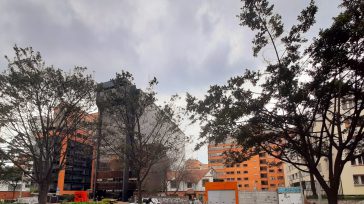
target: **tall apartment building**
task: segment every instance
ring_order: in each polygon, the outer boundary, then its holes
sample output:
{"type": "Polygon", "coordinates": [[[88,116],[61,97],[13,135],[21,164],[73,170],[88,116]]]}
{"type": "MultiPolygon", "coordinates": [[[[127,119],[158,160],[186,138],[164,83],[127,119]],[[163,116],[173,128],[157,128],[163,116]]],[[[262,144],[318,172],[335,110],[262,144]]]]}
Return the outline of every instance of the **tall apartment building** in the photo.
{"type": "Polygon", "coordinates": [[[264,190],[268,191],[275,190],[279,187],[284,186],[284,173],[282,164],[278,165],[273,165],[273,163],[277,163],[279,161],[274,158],[263,152],[253,157],[245,162],[236,164],[232,166],[226,165],[224,163],[224,159],[223,152],[227,151],[231,148],[234,148],[233,143],[227,143],[223,144],[218,144],[216,145],[212,144],[208,145],[208,165],[216,171],[216,177],[225,181],[234,181],[238,183],[239,190],[248,191],[259,190],[264,190]]]}
{"type": "MultiPolygon", "coordinates": [[[[92,173],[94,169],[94,150],[93,133],[89,130],[80,128],[71,133],[73,134],[66,137],[57,136],[49,137],[50,142],[54,144],[54,147],[56,156],[53,162],[53,167],[49,189],[49,193],[54,193],[58,195],[73,194],[77,191],[89,191],[92,187],[92,180],[93,178],[92,173]],[[61,169],[57,169],[61,166],[61,169]]],[[[92,122],[96,120],[98,114],[95,113],[91,114],[87,114],[83,122],[92,122]]],[[[54,111],[59,111],[56,107],[54,111]]]]}
{"type": "Polygon", "coordinates": [[[62,145],[61,152],[58,159],[54,162],[64,162],[64,168],[59,171],[52,171],[52,178],[49,191],[51,193],[56,193],[60,195],[67,194],[74,194],[75,191],[85,191],[91,189],[91,184],[93,167],[94,163],[93,155],[94,147],[92,141],[85,141],[82,136],[82,134],[77,134],[77,136],[71,138],[67,138],[62,145]]]}

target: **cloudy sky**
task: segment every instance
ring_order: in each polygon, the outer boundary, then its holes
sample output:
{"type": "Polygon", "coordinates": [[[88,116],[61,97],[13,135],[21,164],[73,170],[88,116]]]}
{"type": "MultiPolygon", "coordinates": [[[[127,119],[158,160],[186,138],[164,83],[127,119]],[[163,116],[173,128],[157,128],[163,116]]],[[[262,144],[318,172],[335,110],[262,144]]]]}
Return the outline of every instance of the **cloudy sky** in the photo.
{"type": "MultiPolygon", "coordinates": [[[[0,55],[13,56],[12,47],[16,44],[21,47],[32,46],[35,50],[40,51],[47,63],[66,70],[72,69],[75,65],[88,67],[94,74],[96,81],[101,82],[111,79],[115,74],[123,69],[129,71],[134,74],[137,86],[143,87],[155,76],[160,81],[157,90],[161,99],[165,99],[169,96],[176,93],[181,94],[188,92],[201,97],[211,84],[222,84],[230,77],[242,73],[246,69],[258,69],[264,65],[264,56],[271,51],[266,49],[257,59],[252,56],[251,42],[253,34],[249,29],[239,26],[238,18],[241,2],[237,0],[155,0],[151,1],[131,0],[107,0],[103,1],[87,0],[52,1],[28,0],[17,1],[11,0],[0,0],[0,55]]],[[[339,0],[316,0],[320,10],[317,15],[317,23],[309,34],[309,38],[317,35],[319,29],[328,27],[332,21],[332,17],[339,13],[339,0]]],[[[309,0],[275,0],[276,10],[282,14],[286,28],[295,23],[296,17],[300,10],[308,4],[309,0]]],[[[204,148],[197,152],[190,153],[189,156],[207,163],[207,152],[204,148]]],[[[186,128],[186,134],[198,137],[198,128],[186,128]]],[[[0,70],[4,70],[7,65],[5,58],[0,57],[0,70]]]]}

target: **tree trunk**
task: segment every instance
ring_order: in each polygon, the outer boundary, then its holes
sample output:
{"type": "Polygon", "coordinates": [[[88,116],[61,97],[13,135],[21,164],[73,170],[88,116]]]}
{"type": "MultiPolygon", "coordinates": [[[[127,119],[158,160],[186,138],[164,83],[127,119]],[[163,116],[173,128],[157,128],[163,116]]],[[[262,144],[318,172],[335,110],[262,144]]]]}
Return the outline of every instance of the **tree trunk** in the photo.
{"type": "MultiPolygon", "coordinates": [[[[314,176],[311,172],[310,175],[310,181],[312,193],[313,198],[318,198],[318,196],[315,184],[314,176]]],[[[321,193],[320,191],[319,193],[321,193]]]]}
{"type": "Polygon", "coordinates": [[[95,167],[94,171],[93,186],[93,200],[96,201],[97,201],[98,197],[97,199],[97,175],[99,170],[100,164],[100,149],[102,137],[102,133],[103,115],[103,109],[101,105],[98,105],[99,109],[99,114],[97,131],[97,139],[96,154],[95,167]]]}
{"type": "Polygon", "coordinates": [[[127,156],[124,157],[124,161],[123,178],[123,184],[122,197],[122,201],[126,202],[127,200],[128,202],[128,197],[127,193],[128,195],[129,183],[129,161],[127,157],[127,156]]]}
{"type": "Polygon", "coordinates": [[[137,193],[138,203],[140,204],[144,203],[142,201],[142,188],[141,190],[142,185],[140,180],[138,177],[137,184],[138,192],[137,193]]]}
{"type": "Polygon", "coordinates": [[[39,193],[38,198],[38,203],[41,204],[46,204],[47,202],[47,196],[49,188],[49,183],[45,182],[38,184],[38,189],[39,193]]]}
{"type": "Polygon", "coordinates": [[[331,192],[326,192],[328,201],[328,204],[338,204],[338,193],[337,191],[333,191],[331,192]]]}
{"type": "Polygon", "coordinates": [[[16,186],[14,187],[13,188],[13,197],[12,195],[14,201],[16,199],[15,196],[16,186]]]}

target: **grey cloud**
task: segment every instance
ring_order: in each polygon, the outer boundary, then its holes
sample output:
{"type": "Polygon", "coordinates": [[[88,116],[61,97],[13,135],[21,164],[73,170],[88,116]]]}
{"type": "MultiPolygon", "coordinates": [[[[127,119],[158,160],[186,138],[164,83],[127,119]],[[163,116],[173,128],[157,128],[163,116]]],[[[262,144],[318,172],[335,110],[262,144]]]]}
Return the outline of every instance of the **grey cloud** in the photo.
{"type": "MultiPolygon", "coordinates": [[[[142,87],[155,75],[160,81],[158,89],[162,96],[188,91],[201,95],[212,84],[222,84],[230,77],[242,73],[245,68],[256,69],[261,68],[264,64],[262,58],[253,58],[251,48],[252,32],[247,28],[239,26],[239,21],[236,16],[240,11],[241,1],[209,1],[199,0],[169,1],[165,0],[147,1],[132,0],[128,1],[109,0],[101,2],[96,0],[62,1],[30,0],[17,1],[9,0],[2,0],[0,4],[0,55],[13,55],[11,48],[15,43],[22,47],[31,46],[41,52],[47,63],[67,70],[75,65],[86,66],[94,72],[97,81],[106,81],[113,77],[115,73],[122,69],[126,69],[135,75],[137,85],[142,87]]],[[[310,38],[318,34],[319,28],[324,28],[330,25],[332,19],[339,11],[337,7],[339,0],[318,0],[319,10],[317,17],[317,22],[312,32],[308,34],[310,38]]],[[[275,0],[277,12],[282,13],[286,28],[296,22],[296,18],[301,9],[308,5],[309,1],[287,0],[275,0]]],[[[0,57],[0,71],[6,67],[6,60],[0,57]]]]}

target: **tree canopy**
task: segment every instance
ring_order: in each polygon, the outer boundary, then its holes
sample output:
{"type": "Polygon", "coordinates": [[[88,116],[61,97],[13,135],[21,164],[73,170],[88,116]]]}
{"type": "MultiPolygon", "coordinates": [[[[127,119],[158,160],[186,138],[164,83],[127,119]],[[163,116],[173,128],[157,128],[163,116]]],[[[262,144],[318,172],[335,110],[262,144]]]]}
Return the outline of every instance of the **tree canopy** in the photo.
{"type": "Polygon", "coordinates": [[[246,26],[257,33],[253,42],[253,52],[255,57],[267,45],[272,45],[277,60],[269,62],[265,69],[256,71],[248,70],[241,76],[232,77],[225,85],[214,85],[210,87],[206,96],[201,100],[188,94],[187,99],[187,109],[190,113],[192,120],[201,122],[202,126],[201,137],[205,141],[197,146],[198,148],[205,143],[214,142],[222,142],[228,137],[234,138],[237,145],[241,146],[242,150],[226,152],[228,162],[241,162],[260,152],[264,151],[281,160],[290,163],[300,170],[312,172],[327,194],[330,203],[336,203],[341,173],[347,162],[363,155],[363,144],[364,74],[363,53],[364,3],[359,0],[350,1],[344,0],[341,5],[344,10],[334,20],[333,24],[329,28],[322,30],[310,45],[304,35],[315,22],[315,15],[317,8],[313,0],[297,17],[298,23],[293,25],[286,33],[279,14],[274,13],[274,6],[266,0],[247,0],[242,2],[242,10],[239,16],[242,26],[246,26]],[[325,157],[328,161],[329,167],[329,178],[324,179],[323,175],[318,169],[318,165],[325,157]]]}
{"type": "MultiPolygon", "coordinates": [[[[67,143],[68,139],[76,138],[79,134],[88,135],[88,131],[85,126],[89,120],[89,112],[95,108],[94,97],[95,84],[92,76],[86,73],[86,68],[80,67],[76,67],[71,71],[67,72],[52,66],[46,65],[39,52],[35,52],[31,47],[25,48],[21,48],[14,46],[15,58],[5,57],[8,61],[8,67],[0,76],[0,116],[1,140],[3,144],[0,150],[1,155],[12,162],[33,180],[39,186],[39,203],[45,203],[51,179],[52,172],[57,172],[63,168],[65,157],[62,150],[67,143]],[[25,167],[32,164],[33,171],[29,172],[25,167]],[[29,165],[24,165],[25,160],[29,165]]],[[[83,141],[87,140],[84,136],[83,141]]]]}

